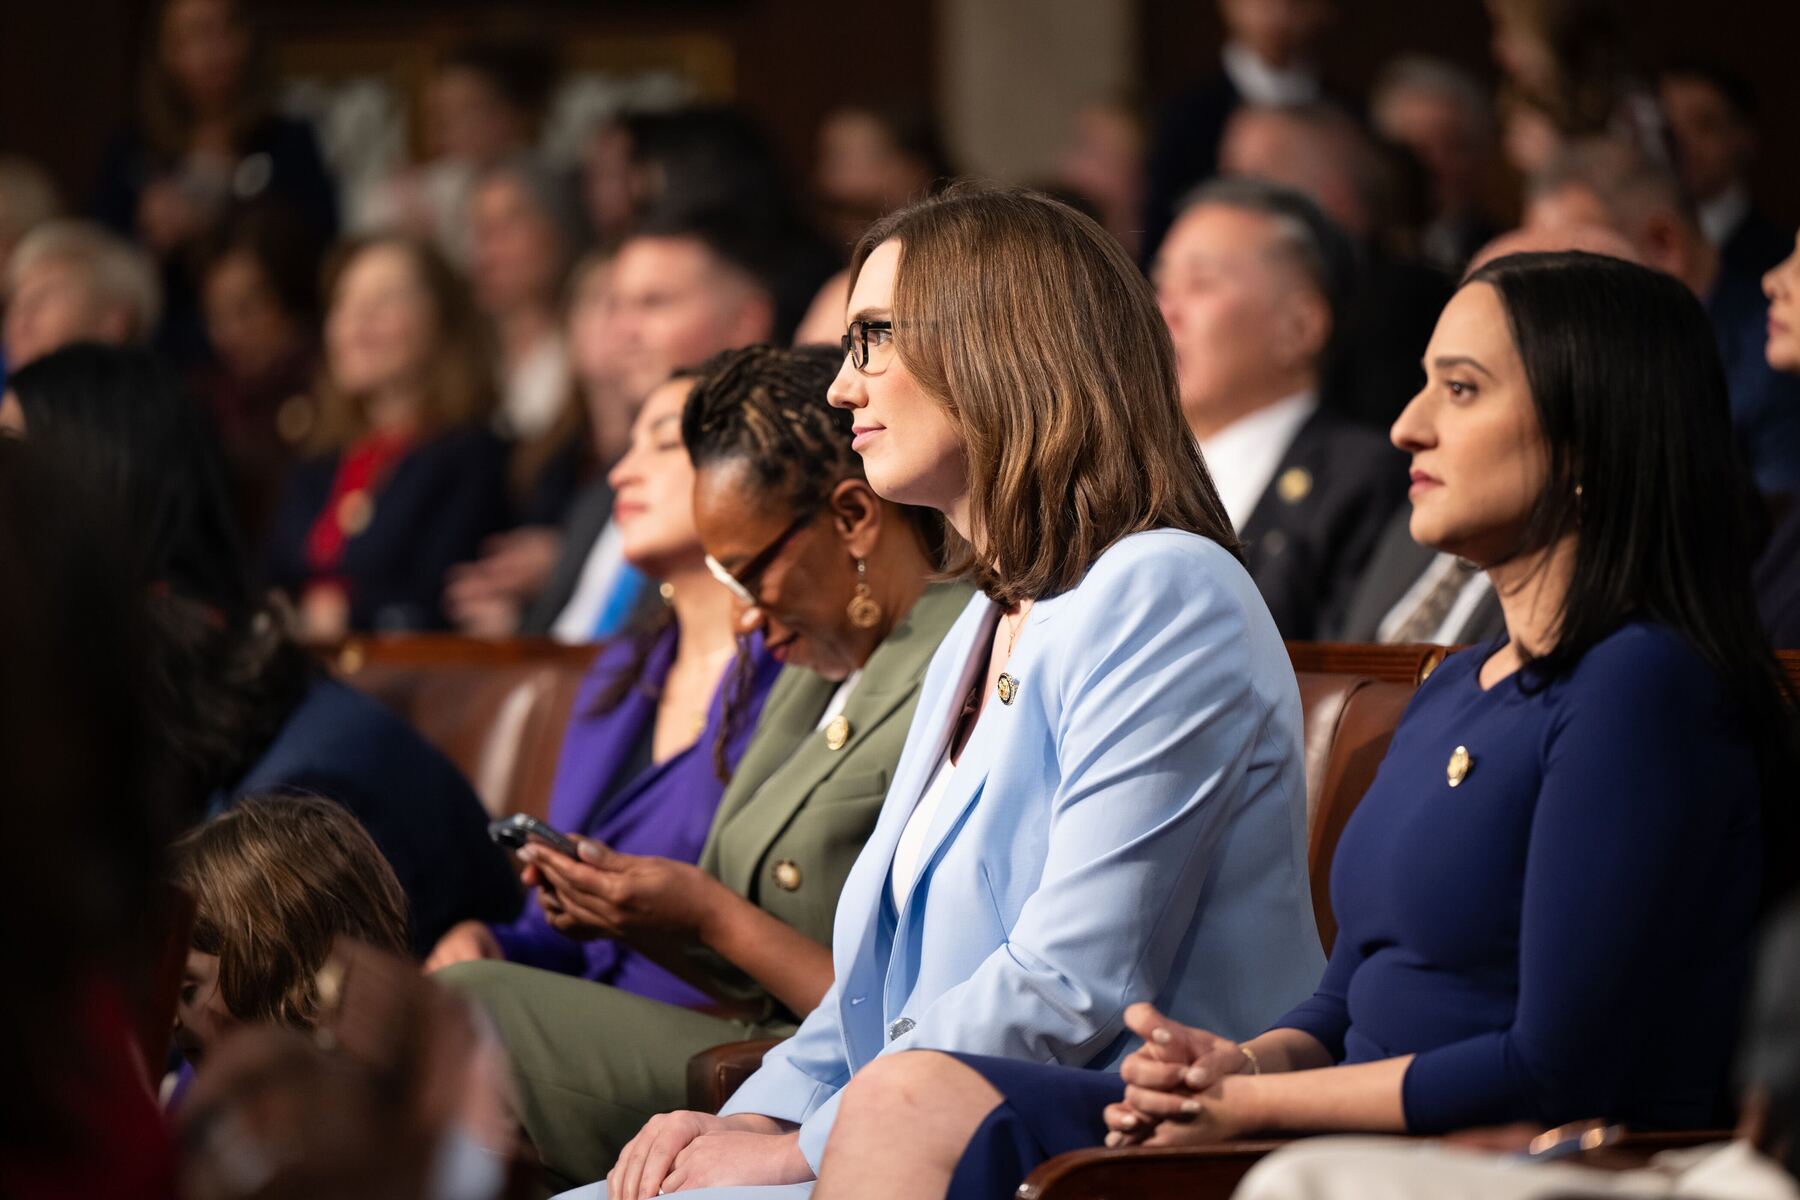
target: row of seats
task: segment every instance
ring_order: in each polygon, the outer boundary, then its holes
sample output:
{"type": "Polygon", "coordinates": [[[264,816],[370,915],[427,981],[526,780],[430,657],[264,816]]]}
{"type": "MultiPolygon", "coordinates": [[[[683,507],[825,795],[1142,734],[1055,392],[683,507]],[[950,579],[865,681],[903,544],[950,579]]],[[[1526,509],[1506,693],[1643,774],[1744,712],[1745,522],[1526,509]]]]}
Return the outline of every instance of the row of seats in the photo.
{"type": "MultiPolygon", "coordinates": [[[[341,677],[397,710],[466,772],[491,814],[545,813],[561,740],[579,683],[595,651],[538,640],[483,642],[444,636],[357,639],[332,651],[331,662],[341,677]]],[[[1321,942],[1328,953],[1336,934],[1328,887],[1332,856],[1349,816],[1371,783],[1410,697],[1449,652],[1443,646],[1289,643],[1302,703],[1309,840],[1309,872],[1321,942]]],[[[1254,1162],[1280,1142],[1254,1141],[1200,1149],[1077,1152],[1045,1163],[1019,1191],[1032,1200],[1093,1200],[1112,1195],[1225,1197],[1254,1162]]],[[[693,1057],[688,1074],[690,1108],[714,1112],[757,1067],[774,1040],[723,1044],[693,1057]]],[[[1721,1134],[1650,1134],[1644,1148],[1683,1145],[1721,1134]]],[[[1779,654],[1788,675],[1800,688],[1800,651],[1779,654]]]]}

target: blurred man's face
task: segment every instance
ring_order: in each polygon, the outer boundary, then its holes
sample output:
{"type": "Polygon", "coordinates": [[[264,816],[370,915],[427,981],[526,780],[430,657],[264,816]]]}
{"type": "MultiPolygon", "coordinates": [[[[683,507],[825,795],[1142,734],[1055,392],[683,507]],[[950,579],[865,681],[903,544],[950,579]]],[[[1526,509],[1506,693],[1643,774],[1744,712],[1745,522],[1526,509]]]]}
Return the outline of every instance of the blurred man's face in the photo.
{"type": "Polygon", "coordinates": [[[160,50],[164,65],[191,104],[203,111],[216,112],[232,103],[242,88],[249,57],[249,37],[232,4],[224,0],[177,0],[164,10],[160,50]]]}
{"type": "Polygon", "coordinates": [[[928,168],[902,151],[877,116],[852,107],[830,113],[819,128],[817,178],[818,193],[828,204],[871,220],[911,200],[921,198],[933,183],[928,168]]]}
{"type": "Polygon", "coordinates": [[[491,316],[501,317],[522,309],[554,307],[564,251],[559,228],[517,179],[503,176],[490,179],[476,188],[468,207],[471,248],[470,276],[478,304],[491,316]]]}
{"type": "Polygon", "coordinates": [[[1220,0],[1220,13],[1229,35],[1249,48],[1268,65],[1278,68],[1290,67],[1307,58],[1331,14],[1330,0],[1220,0]]]}
{"type": "Polygon", "coordinates": [[[1276,232],[1271,217],[1222,205],[1204,204],[1190,210],[1177,221],[1159,249],[1152,274],[1157,296],[1175,348],[1181,404],[1192,428],[1203,437],[1216,430],[1223,416],[1280,400],[1296,369],[1310,368],[1318,346],[1307,343],[1295,317],[1304,301],[1318,302],[1299,271],[1272,253],[1276,232]]]}
{"type": "Polygon", "coordinates": [[[1523,229],[1533,232],[1550,234],[1597,226],[1618,231],[1618,223],[1614,214],[1590,188],[1576,182],[1533,196],[1529,201],[1521,223],[1523,229]]]}
{"type": "Polygon", "coordinates": [[[239,376],[256,377],[277,367],[298,344],[300,334],[253,255],[235,251],[211,266],[202,283],[202,302],[209,341],[222,362],[239,376]]]}
{"type": "Polygon", "coordinates": [[[122,342],[129,332],[118,311],[102,302],[90,280],[72,263],[44,258],[22,271],[6,307],[5,330],[6,359],[13,371],[70,343],[87,340],[122,342]]]}
{"type": "Polygon", "coordinates": [[[1530,198],[1523,216],[1522,229],[1531,234],[1570,237],[1598,228],[1618,234],[1632,245],[1637,260],[1650,268],[1671,274],[1700,291],[1707,285],[1693,277],[1695,247],[1701,244],[1700,236],[1678,212],[1662,208],[1634,213],[1621,213],[1610,208],[1593,189],[1581,183],[1570,183],[1530,198]]]}
{"type": "Polygon", "coordinates": [[[509,106],[481,74],[461,67],[444,69],[429,83],[426,99],[426,136],[432,152],[454,160],[477,164],[492,162],[524,144],[527,135],[525,117],[509,106]]]}
{"type": "Polygon", "coordinates": [[[683,237],[637,237],[624,244],[613,263],[610,292],[620,378],[627,395],[640,400],[678,368],[696,366],[719,351],[767,339],[771,334],[768,299],[744,278],[724,264],[700,240],[683,237]]]}
{"type": "Polygon", "coordinates": [[[1432,180],[1435,209],[1440,213],[1461,213],[1478,205],[1485,162],[1484,141],[1470,113],[1452,96],[1419,88],[1394,92],[1383,101],[1375,119],[1384,137],[1407,148],[1424,165],[1432,180]]]}
{"type": "Polygon", "coordinates": [[[1700,79],[1675,76],[1664,79],[1660,86],[1660,100],[1676,148],[1676,161],[1684,185],[1696,201],[1704,202],[1715,198],[1741,179],[1753,155],[1756,143],[1752,131],[1741,123],[1725,96],[1709,83],[1700,79]]]}
{"type": "Polygon", "coordinates": [[[1242,109],[1228,121],[1220,146],[1219,165],[1220,174],[1260,179],[1290,187],[1308,196],[1340,227],[1358,239],[1370,235],[1373,220],[1348,166],[1358,147],[1333,145],[1319,131],[1281,111],[1242,109]]]}

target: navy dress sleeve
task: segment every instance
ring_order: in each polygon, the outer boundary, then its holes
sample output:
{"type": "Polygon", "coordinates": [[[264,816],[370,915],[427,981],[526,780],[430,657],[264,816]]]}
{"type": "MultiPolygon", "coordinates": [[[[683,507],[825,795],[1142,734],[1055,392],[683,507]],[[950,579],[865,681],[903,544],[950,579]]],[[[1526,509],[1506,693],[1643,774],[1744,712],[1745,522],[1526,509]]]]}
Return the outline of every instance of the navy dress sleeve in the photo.
{"type": "Polygon", "coordinates": [[[1345,1038],[1350,1025],[1348,998],[1350,983],[1363,957],[1361,948],[1353,939],[1339,937],[1315,994],[1282,1017],[1272,1028],[1292,1028],[1308,1034],[1323,1045],[1336,1063],[1345,1058],[1345,1038]]]}
{"type": "MultiPolygon", "coordinates": [[[[1511,1026],[1419,1052],[1408,1069],[1402,1092],[1408,1129],[1428,1133],[1515,1120],[1555,1121],[1622,1114],[1630,1091],[1644,1088],[1646,1054],[1656,1057],[1648,1088],[1676,1107],[1684,1095],[1706,1095],[1722,1082],[1720,1042],[1728,1047],[1749,965],[1748,933],[1761,881],[1754,865],[1757,781],[1753,760],[1714,672],[1692,651],[1667,632],[1640,631],[1595,646],[1557,700],[1542,746],[1543,772],[1523,878],[1516,1007],[1511,1026]],[[1686,1005],[1694,1036],[1654,1045],[1673,1004],[1682,1004],[1683,957],[1736,925],[1741,952],[1726,953],[1724,975],[1735,975],[1738,987],[1712,987],[1713,1002],[1686,1005]]],[[[1690,1110],[1683,1123],[1705,1125],[1711,1113],[1690,1110]]]]}

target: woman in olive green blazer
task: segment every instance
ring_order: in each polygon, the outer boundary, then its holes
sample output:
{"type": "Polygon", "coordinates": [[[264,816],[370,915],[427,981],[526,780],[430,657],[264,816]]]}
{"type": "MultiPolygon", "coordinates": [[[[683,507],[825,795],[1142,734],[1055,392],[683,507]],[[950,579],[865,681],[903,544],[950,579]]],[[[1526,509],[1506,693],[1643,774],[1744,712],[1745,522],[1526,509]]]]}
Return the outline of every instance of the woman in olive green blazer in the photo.
{"type": "Polygon", "coordinates": [[[971,594],[963,584],[929,583],[939,536],[931,517],[876,497],[863,477],[846,413],[824,402],[840,356],[822,351],[753,347],[721,355],[706,366],[683,414],[682,435],[696,466],[695,516],[716,577],[737,596],[740,632],[761,631],[769,651],[788,664],[764,705],[755,734],[721,802],[698,865],[620,854],[581,838],[576,860],[534,844],[524,854],[550,924],[570,936],[623,938],[719,1000],[710,1012],[680,1008],[586,981],[499,962],[464,963],[436,976],[473,996],[493,1017],[515,1065],[518,1119],[554,1183],[573,1184],[604,1176],[617,1152],[651,1115],[684,1105],[686,1063],[694,1053],[724,1041],[789,1034],[831,984],[830,936],[838,893],[877,817],[909,728],[925,668],[971,594]]]}

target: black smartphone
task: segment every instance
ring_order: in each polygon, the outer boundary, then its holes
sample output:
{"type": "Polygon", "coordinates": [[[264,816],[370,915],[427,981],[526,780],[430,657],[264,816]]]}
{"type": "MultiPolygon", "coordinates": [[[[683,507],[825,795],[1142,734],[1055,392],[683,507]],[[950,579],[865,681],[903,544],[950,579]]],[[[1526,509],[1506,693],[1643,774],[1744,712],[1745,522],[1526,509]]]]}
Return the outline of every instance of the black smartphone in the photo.
{"type": "Polygon", "coordinates": [[[579,859],[579,848],[573,840],[537,818],[525,813],[516,813],[506,818],[490,822],[488,829],[490,838],[501,846],[514,850],[522,849],[528,841],[535,838],[551,848],[571,858],[579,859]]]}

